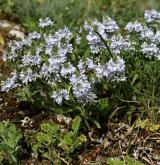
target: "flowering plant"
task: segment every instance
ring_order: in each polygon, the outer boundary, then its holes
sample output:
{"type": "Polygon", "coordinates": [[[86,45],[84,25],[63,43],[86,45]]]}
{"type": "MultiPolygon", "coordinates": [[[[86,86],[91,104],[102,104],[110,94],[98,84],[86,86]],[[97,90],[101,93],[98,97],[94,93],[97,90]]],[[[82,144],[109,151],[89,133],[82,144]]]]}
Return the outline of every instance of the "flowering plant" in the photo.
{"type": "Polygon", "coordinates": [[[85,106],[94,104],[99,100],[101,96],[99,93],[99,87],[105,88],[105,84],[111,83],[115,86],[118,82],[126,80],[125,73],[125,59],[129,58],[139,58],[142,54],[146,58],[159,58],[160,30],[158,30],[160,21],[160,13],[153,10],[149,10],[145,12],[145,17],[146,23],[142,23],[137,21],[128,23],[125,27],[121,29],[114,20],[109,17],[103,19],[101,22],[97,20],[90,20],[85,22],[84,27],[80,29],[78,33],[73,33],[66,27],[61,29],[55,30],[53,21],[48,18],[39,20],[39,25],[40,31],[31,33],[23,40],[10,43],[8,49],[3,56],[3,60],[8,62],[13,66],[14,70],[11,75],[7,80],[2,82],[2,91],[8,91],[17,87],[27,98],[27,100],[34,101],[38,101],[42,104],[46,104],[47,102],[56,106],[59,105],[80,105],[85,106]]]}

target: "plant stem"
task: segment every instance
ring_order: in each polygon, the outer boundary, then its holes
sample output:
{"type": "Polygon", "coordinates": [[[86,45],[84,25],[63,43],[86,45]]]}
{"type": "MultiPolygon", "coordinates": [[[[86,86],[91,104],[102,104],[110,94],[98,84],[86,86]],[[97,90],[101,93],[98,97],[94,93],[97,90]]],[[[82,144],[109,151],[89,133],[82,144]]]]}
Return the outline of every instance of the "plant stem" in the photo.
{"type": "Polygon", "coordinates": [[[95,32],[100,38],[106,47],[110,55],[113,56],[113,55],[109,47],[103,37],[95,30],[95,32]]]}

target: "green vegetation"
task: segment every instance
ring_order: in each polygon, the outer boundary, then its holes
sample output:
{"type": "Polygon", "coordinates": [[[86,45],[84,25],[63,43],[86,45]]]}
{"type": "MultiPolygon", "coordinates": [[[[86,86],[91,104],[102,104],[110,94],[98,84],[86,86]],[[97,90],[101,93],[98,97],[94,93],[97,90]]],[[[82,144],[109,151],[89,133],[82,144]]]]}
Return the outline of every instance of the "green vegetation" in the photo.
{"type": "Polygon", "coordinates": [[[20,158],[21,146],[18,146],[18,142],[19,144],[21,137],[22,139],[22,134],[18,131],[17,130],[15,125],[10,123],[6,121],[7,122],[1,122],[0,125],[0,163],[3,164],[16,164],[18,165],[20,162],[20,158]]]}
{"type": "Polygon", "coordinates": [[[42,17],[42,18],[49,17],[56,21],[58,26],[65,26],[63,25],[69,26],[72,28],[76,28],[75,25],[81,25],[86,18],[94,18],[92,17],[100,18],[103,16],[110,16],[116,20],[120,25],[124,24],[124,22],[128,22],[137,17],[143,16],[144,11],[147,9],[160,9],[159,0],[143,0],[139,1],[133,0],[82,0],[59,0],[61,1],[53,0],[27,0],[29,1],[23,0],[0,0],[1,11],[3,12],[11,13],[17,16],[21,21],[23,25],[32,30],[36,28],[38,19],[42,17]]]}
{"type": "MultiPolygon", "coordinates": [[[[7,19],[18,18],[18,23],[22,24],[28,33],[25,39],[12,42],[9,46],[5,46],[3,57],[4,62],[9,65],[12,71],[11,76],[1,82],[1,87],[2,93],[14,94],[19,102],[17,104],[19,108],[17,114],[28,115],[28,121],[17,118],[14,122],[12,117],[5,121],[0,121],[0,163],[6,165],[19,165],[28,158],[32,163],[44,163],[45,161],[50,164],[60,165],[65,164],[70,165],[78,164],[85,165],[85,163],[99,165],[138,165],[159,163],[158,156],[159,152],[155,147],[159,145],[160,121],[160,19],[160,4],[159,0],[143,0],[139,1],[133,0],[59,0],[0,0],[0,9],[1,15],[7,19]],[[154,9],[157,14],[150,13],[147,15],[154,15],[153,18],[144,18],[144,11],[154,9]],[[21,107],[22,104],[26,105],[21,107]]],[[[8,110],[12,109],[9,103],[8,110]]],[[[6,74],[1,76],[6,78],[6,74]]]]}

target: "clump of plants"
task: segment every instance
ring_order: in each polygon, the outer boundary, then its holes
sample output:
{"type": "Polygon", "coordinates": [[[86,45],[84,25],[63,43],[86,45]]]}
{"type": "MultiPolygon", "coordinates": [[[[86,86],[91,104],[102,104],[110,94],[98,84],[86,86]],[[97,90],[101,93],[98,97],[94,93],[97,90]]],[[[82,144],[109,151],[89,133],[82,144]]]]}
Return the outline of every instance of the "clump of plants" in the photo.
{"type": "Polygon", "coordinates": [[[109,82],[115,84],[118,82],[126,80],[125,74],[125,61],[129,67],[128,60],[139,60],[142,58],[147,61],[150,59],[159,59],[159,45],[160,41],[159,36],[159,13],[153,10],[145,12],[146,23],[142,23],[138,21],[130,22],[122,29],[118,26],[114,20],[108,17],[103,19],[102,21],[94,20],[86,21],[83,28],[81,28],[78,34],[74,34],[66,27],[56,30],[54,27],[54,22],[48,18],[42,20],[41,18],[39,23],[40,31],[31,33],[23,40],[10,43],[8,49],[3,56],[3,60],[11,64],[14,70],[11,74],[11,77],[2,82],[2,91],[8,91],[15,88],[25,91],[27,99],[35,100],[32,97],[37,94],[44,99],[42,102],[52,100],[55,105],[61,105],[69,103],[74,105],[81,104],[84,106],[88,104],[93,104],[99,99],[98,90],[98,86],[102,87],[109,82]]]}
{"type": "MultiPolygon", "coordinates": [[[[39,30],[28,34],[24,40],[11,42],[3,56],[3,60],[10,64],[13,70],[10,77],[6,80],[2,81],[2,86],[1,90],[7,92],[11,90],[18,91],[19,100],[27,101],[36,106],[42,107],[46,109],[55,111],[57,113],[65,113],[71,116],[75,116],[79,115],[86,125],[82,130],[89,131],[91,120],[99,128],[101,127],[100,115],[107,118],[107,113],[122,105],[130,108],[130,104],[137,102],[145,107],[146,100],[150,99],[149,107],[155,104],[159,104],[159,100],[154,99],[155,96],[159,97],[159,86],[155,84],[160,78],[158,74],[159,67],[160,51],[159,49],[160,45],[160,12],[153,10],[147,10],[144,15],[144,19],[127,23],[123,28],[118,26],[116,22],[111,17],[104,17],[100,22],[96,19],[86,20],[83,26],[79,28],[79,32],[72,32],[66,27],[59,29],[56,28],[54,21],[47,17],[39,20],[39,30]],[[148,77],[152,76],[152,70],[154,74],[153,80],[148,77]],[[148,78],[146,78],[147,73],[148,78]]],[[[46,147],[52,147],[59,144],[66,153],[72,153],[77,146],[72,145],[72,141],[76,141],[76,138],[82,140],[75,130],[73,129],[66,134],[61,134],[57,125],[42,125],[41,130],[42,132],[37,135],[38,146],[36,146],[35,152],[41,152],[46,159],[53,155],[52,151],[46,153],[46,147]],[[61,141],[57,141],[57,137],[54,141],[50,140],[58,133],[61,141]],[[54,132],[47,132],[49,127],[54,132]],[[45,135],[47,139],[43,139],[45,135]]],[[[77,141],[78,144],[83,141],[77,141]]],[[[130,109],[125,108],[129,111],[130,109]]]]}
{"type": "Polygon", "coordinates": [[[106,38],[103,39],[102,35],[104,34],[104,37],[112,36],[114,32],[118,30],[119,28],[113,19],[107,18],[102,25],[105,26],[101,28],[101,22],[96,21],[94,26],[85,24],[84,30],[80,30],[79,34],[74,34],[66,27],[56,30],[54,28],[54,22],[48,18],[44,20],[40,19],[39,26],[41,31],[30,33],[27,38],[21,41],[17,41],[9,44],[8,51],[4,54],[3,59],[9,63],[13,68],[12,76],[5,81],[2,82],[2,91],[8,91],[17,88],[19,92],[19,95],[22,100],[29,101],[38,105],[55,109],[61,107],[72,109],[82,112],[84,108],[96,103],[100,97],[99,90],[100,86],[102,89],[110,82],[115,85],[119,82],[125,80],[124,72],[125,70],[125,63],[119,54],[115,54],[110,51],[112,51],[106,43],[106,38]]]}
{"type": "Polygon", "coordinates": [[[43,158],[50,160],[50,162],[54,164],[62,162],[68,164],[70,163],[68,162],[72,162],[71,156],[74,152],[77,149],[81,147],[82,147],[83,143],[87,141],[87,139],[85,135],[83,134],[79,134],[78,129],[79,131],[81,120],[81,119],[78,115],[73,121],[70,129],[61,129],[59,125],[53,122],[49,124],[50,123],[45,123],[41,124],[41,131],[39,131],[34,139],[35,140],[32,140],[31,144],[33,152],[33,157],[37,159],[38,158],[41,156],[43,158]]]}

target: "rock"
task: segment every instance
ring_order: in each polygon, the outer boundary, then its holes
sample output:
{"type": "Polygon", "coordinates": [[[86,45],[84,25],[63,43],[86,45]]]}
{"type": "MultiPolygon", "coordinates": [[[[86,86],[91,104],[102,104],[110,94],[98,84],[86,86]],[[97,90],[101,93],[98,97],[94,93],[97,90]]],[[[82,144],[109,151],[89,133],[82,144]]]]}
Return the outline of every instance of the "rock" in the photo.
{"type": "Polygon", "coordinates": [[[16,25],[12,27],[14,28],[12,29],[18,30],[22,29],[20,25],[16,25]]]}
{"type": "Polygon", "coordinates": [[[0,20],[0,28],[4,29],[5,28],[11,28],[12,26],[12,24],[6,20],[0,20]]]}
{"type": "MultiPolygon", "coordinates": [[[[25,35],[23,31],[25,30],[20,26],[22,25],[16,24],[13,22],[12,22],[5,20],[0,20],[0,30],[1,28],[3,32],[4,31],[8,33],[8,34],[17,38],[24,39],[25,35]]],[[[3,42],[1,38],[0,39],[0,44],[3,44],[3,42]]]]}
{"type": "Polygon", "coordinates": [[[9,35],[14,36],[17,38],[24,39],[25,35],[24,33],[18,30],[14,29],[13,29],[9,31],[9,35]]]}

